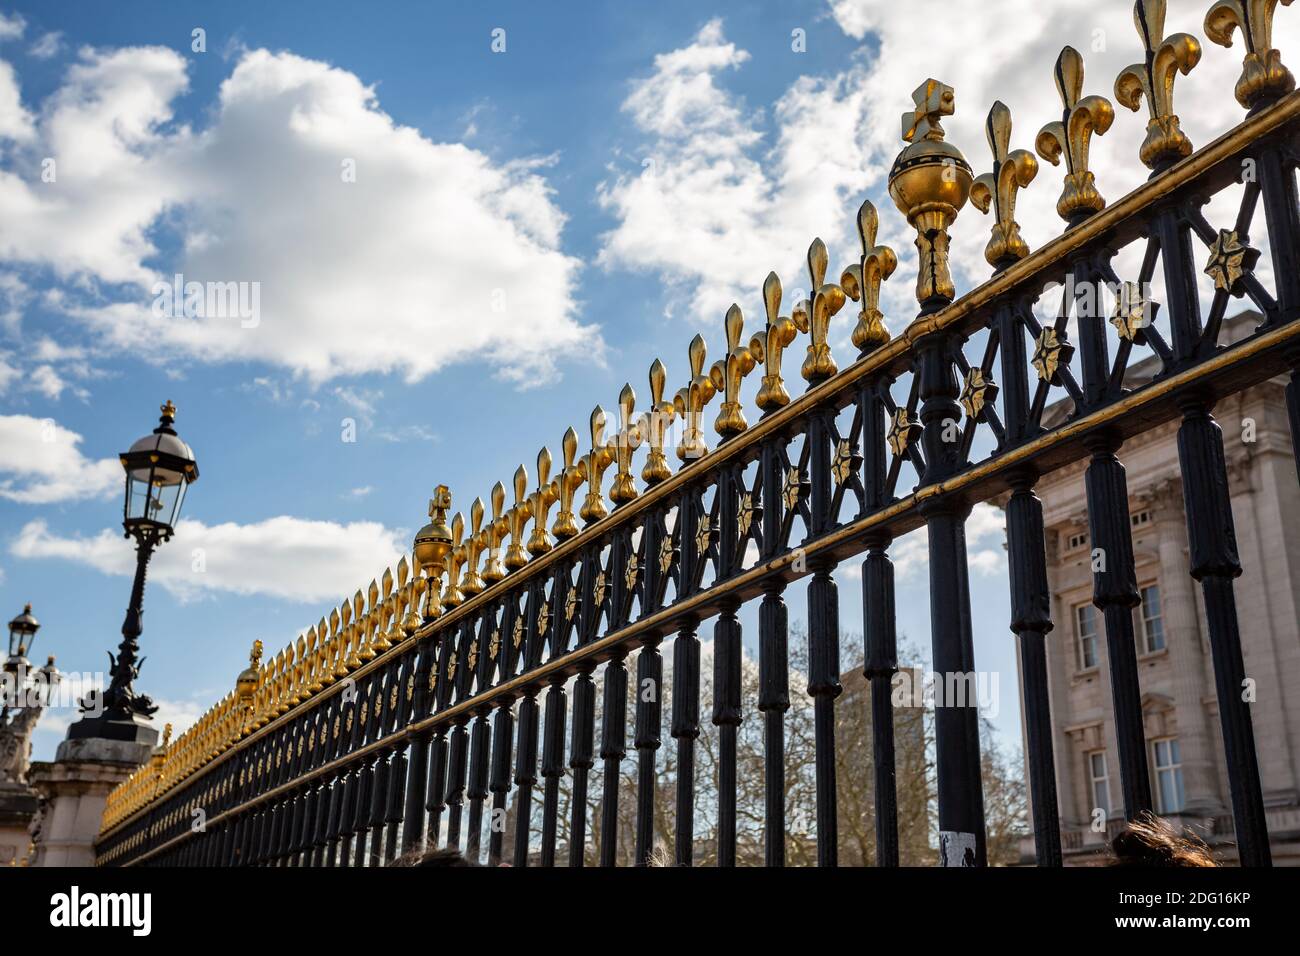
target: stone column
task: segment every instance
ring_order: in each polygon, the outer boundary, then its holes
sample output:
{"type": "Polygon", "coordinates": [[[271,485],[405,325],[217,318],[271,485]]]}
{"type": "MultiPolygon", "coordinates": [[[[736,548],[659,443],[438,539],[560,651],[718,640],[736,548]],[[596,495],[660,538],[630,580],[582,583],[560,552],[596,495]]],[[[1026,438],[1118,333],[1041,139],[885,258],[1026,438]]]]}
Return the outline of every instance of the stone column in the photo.
{"type": "Polygon", "coordinates": [[[152,756],[152,743],[89,738],[62,741],[53,763],[32,763],[29,773],[29,782],[46,800],[34,862],[34,866],[94,866],[94,843],[98,836],[108,793],[152,756]]]}
{"type": "Polygon", "coordinates": [[[1153,516],[1159,530],[1160,588],[1164,631],[1171,669],[1181,763],[1186,801],[1183,813],[1191,815],[1209,815],[1225,812],[1217,796],[1219,789],[1212,753],[1208,722],[1202,700],[1206,692],[1206,675],[1197,610],[1197,598],[1190,575],[1183,499],[1180,484],[1169,482],[1156,489],[1151,499],[1153,516]]]}

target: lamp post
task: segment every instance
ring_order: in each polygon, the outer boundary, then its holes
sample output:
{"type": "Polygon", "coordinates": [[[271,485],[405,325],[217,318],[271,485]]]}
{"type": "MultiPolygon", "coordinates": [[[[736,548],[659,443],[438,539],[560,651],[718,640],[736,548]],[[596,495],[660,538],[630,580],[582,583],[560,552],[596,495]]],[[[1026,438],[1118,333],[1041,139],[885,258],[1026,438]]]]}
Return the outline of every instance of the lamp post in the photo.
{"type": "Polygon", "coordinates": [[[157,735],[148,721],[157,709],[148,696],[135,693],[133,686],[143,660],[138,658],[143,596],[148,564],[156,547],[172,537],[188,485],[197,480],[199,473],[192,451],[173,429],[177,408],[169,401],[161,407],[160,425],[135,443],[119,457],[126,476],[123,525],[126,536],[136,541],[137,561],[130,602],[122,628],[123,637],[116,656],[110,654],[110,686],[100,695],[88,695],[81,705],[87,715],[70,727],[67,739],[98,738],[154,743],[157,735]]]}
{"type": "Polygon", "coordinates": [[[8,652],[3,667],[3,677],[0,681],[0,790],[25,789],[31,734],[43,709],[50,705],[54,684],[60,679],[51,655],[43,668],[33,670],[27,656],[31,652],[40,624],[33,615],[31,605],[27,604],[21,613],[8,623],[8,652]]]}

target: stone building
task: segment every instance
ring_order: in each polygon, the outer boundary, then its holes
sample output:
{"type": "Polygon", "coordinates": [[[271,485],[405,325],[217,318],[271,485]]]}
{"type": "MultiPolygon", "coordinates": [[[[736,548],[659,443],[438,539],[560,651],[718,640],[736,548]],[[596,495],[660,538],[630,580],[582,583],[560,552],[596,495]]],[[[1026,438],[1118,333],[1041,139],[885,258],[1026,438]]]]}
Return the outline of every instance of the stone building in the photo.
{"type": "MultiPolygon", "coordinates": [[[[1171,421],[1126,442],[1118,453],[1127,470],[1130,516],[1141,601],[1134,614],[1151,791],[1158,813],[1199,832],[1223,859],[1234,859],[1233,827],[1208,636],[1199,584],[1189,574],[1188,542],[1176,439],[1179,421],[1171,421]]],[[[1300,680],[1300,493],[1288,425],[1283,382],[1274,379],[1221,401],[1213,411],[1222,428],[1242,574],[1235,587],[1245,665],[1255,695],[1252,714],[1274,863],[1300,865],[1300,706],[1288,693],[1300,680]]],[[[1085,460],[1045,476],[1036,487],[1044,506],[1048,571],[1055,628],[1048,636],[1047,659],[1063,852],[1067,865],[1098,862],[1100,850],[1124,822],[1105,636],[1101,613],[1092,604],[1092,571],[1084,486],[1085,460]]],[[[1222,342],[1239,341],[1259,323],[1259,314],[1247,313],[1226,322],[1222,342]]],[[[1150,357],[1129,370],[1125,383],[1133,387],[1149,381],[1160,365],[1150,357]]],[[[1044,426],[1056,425],[1071,412],[1068,399],[1045,410],[1044,426]]],[[[1033,862],[1033,837],[1022,840],[1022,858],[1033,862]]]]}

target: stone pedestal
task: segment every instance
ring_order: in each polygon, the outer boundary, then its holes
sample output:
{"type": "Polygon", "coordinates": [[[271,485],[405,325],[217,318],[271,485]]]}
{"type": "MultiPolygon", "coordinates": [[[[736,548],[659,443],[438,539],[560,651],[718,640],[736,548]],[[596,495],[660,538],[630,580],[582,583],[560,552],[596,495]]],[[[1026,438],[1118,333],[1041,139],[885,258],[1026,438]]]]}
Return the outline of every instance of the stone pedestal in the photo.
{"type": "Polygon", "coordinates": [[[33,763],[29,771],[29,782],[47,801],[33,863],[37,866],[94,866],[94,843],[99,833],[106,800],[110,791],[150,758],[157,737],[154,741],[144,742],[89,738],[64,740],[59,746],[54,763],[33,763]]]}
{"type": "Polygon", "coordinates": [[[39,808],[39,797],[35,792],[22,785],[0,785],[0,866],[12,866],[25,864],[28,856],[31,840],[30,825],[39,808]]]}

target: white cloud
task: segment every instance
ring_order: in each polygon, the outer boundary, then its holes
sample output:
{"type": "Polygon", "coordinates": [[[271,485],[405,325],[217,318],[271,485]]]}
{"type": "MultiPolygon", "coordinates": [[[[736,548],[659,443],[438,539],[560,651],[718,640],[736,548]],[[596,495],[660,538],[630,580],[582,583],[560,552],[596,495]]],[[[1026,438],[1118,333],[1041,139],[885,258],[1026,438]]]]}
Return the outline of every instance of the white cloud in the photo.
{"type": "Polygon", "coordinates": [[[374,489],[373,486],[367,485],[350,489],[346,496],[357,499],[366,497],[372,493],[374,489]]]}
{"type": "Polygon", "coordinates": [[[49,399],[56,400],[60,397],[66,386],[65,382],[50,365],[40,365],[31,374],[31,384],[34,389],[49,399]]]}
{"type": "MultiPolygon", "coordinates": [[[[181,519],[173,540],[154,555],[149,578],[183,601],[216,594],[261,595],[301,602],[339,600],[396,563],[409,547],[405,531],[370,522],[337,523],[282,516],[251,524],[226,523],[210,526],[194,519],[181,519]]],[[[27,522],[10,544],[10,553],[24,559],[50,558],[76,562],[110,575],[131,575],[135,566],[134,546],[117,531],[106,529],[93,536],[63,536],[51,531],[44,520],[27,522]]]]}
{"type": "Polygon", "coordinates": [[[58,31],[52,31],[44,34],[29,48],[29,55],[37,59],[49,59],[57,55],[62,48],[62,33],[58,31]]]}
{"type": "MultiPolygon", "coordinates": [[[[967,562],[970,573],[981,575],[997,575],[1006,567],[1006,558],[1002,546],[1005,535],[1005,520],[1001,510],[987,503],[977,503],[966,521],[967,562]]],[[[894,562],[896,575],[902,580],[928,571],[928,536],[925,528],[919,528],[897,539],[890,548],[889,555],[894,562]]]]}
{"type": "Polygon", "coordinates": [[[117,491],[123,480],[123,473],[117,459],[90,460],[78,448],[83,436],[59,425],[51,419],[40,419],[24,415],[0,415],[0,498],[22,503],[43,504],[86,498],[107,497],[117,491]]]}
{"type": "Polygon", "coordinates": [[[578,322],[574,294],[580,262],[560,249],[564,215],[554,201],[539,159],[499,162],[459,143],[434,143],[381,111],[374,91],[352,73],[287,53],[245,52],[221,87],[209,126],[200,132],[174,122],[173,103],[188,87],[185,59],[169,49],[83,50],[59,90],[43,104],[25,163],[0,172],[0,257],[49,266],[70,285],[65,312],[85,319],[114,348],[207,361],[263,360],[318,381],[349,374],[393,372],[415,381],[455,361],[486,360],[508,378],[525,384],[552,376],[556,356],[603,349],[595,330],[578,322]],[[169,280],[176,270],[189,281],[260,283],[260,316],[253,329],[232,318],[154,318],[150,308],[154,281],[169,280]],[[161,221],[186,237],[180,260],[160,276],[150,267],[157,250],[148,231],[161,221]],[[108,307],[78,291],[84,279],[132,286],[108,307]],[[58,183],[41,183],[29,160],[47,154],[57,159],[58,183]],[[343,175],[355,165],[355,183],[343,175]]]}
{"type": "Polygon", "coordinates": [[[776,267],[790,292],[808,283],[800,266],[810,241],[820,232],[830,242],[851,196],[865,188],[875,175],[860,163],[859,133],[866,104],[865,68],[859,63],[831,79],[801,78],[774,106],[780,130],[774,144],[764,153],[763,112],[746,106],[716,82],[720,74],[742,67],[750,55],[726,40],[720,20],[707,23],[688,46],[656,57],[654,73],[636,83],[622,108],[650,139],[632,174],[624,173],[601,185],[598,199],[620,222],[602,238],[601,265],[661,271],[697,319],[717,319],[733,300],[754,301],[766,271],[776,267]]]}
{"type": "Polygon", "coordinates": [[[24,33],[26,26],[26,21],[21,15],[16,13],[11,15],[0,11],[0,41],[20,38],[24,33]]]}
{"type": "Polygon", "coordinates": [[[34,133],[34,119],[22,104],[19,84],[12,65],[0,59],[0,142],[7,139],[22,142],[30,141],[34,133]]]}

